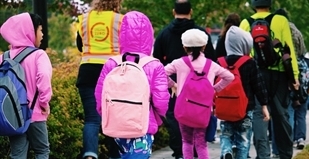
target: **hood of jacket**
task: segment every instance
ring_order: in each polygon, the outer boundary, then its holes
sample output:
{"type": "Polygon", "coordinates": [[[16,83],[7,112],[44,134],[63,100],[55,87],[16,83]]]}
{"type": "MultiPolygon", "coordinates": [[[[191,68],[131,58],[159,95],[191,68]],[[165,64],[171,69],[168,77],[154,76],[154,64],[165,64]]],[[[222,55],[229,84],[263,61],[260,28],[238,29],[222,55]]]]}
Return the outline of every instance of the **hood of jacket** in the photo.
{"type": "Polygon", "coordinates": [[[228,56],[231,55],[241,55],[239,56],[245,55],[250,53],[253,47],[253,40],[251,34],[236,26],[231,26],[229,30],[228,30],[226,34],[225,45],[226,51],[228,56]]]}
{"type": "Polygon", "coordinates": [[[132,11],[127,13],[126,13],[123,18],[121,26],[119,39],[120,43],[120,53],[123,54],[127,52],[136,53],[142,53],[146,55],[151,55],[152,49],[154,42],[154,31],[151,23],[148,17],[144,14],[140,12],[136,11],[132,11]]]}
{"type": "Polygon", "coordinates": [[[189,29],[194,28],[195,24],[193,20],[185,19],[175,18],[177,19],[174,19],[168,27],[168,29],[172,32],[177,34],[181,34],[185,32],[185,31],[189,29]]]}
{"type": "Polygon", "coordinates": [[[1,35],[4,39],[6,41],[11,45],[11,49],[13,49],[23,47],[30,46],[34,47],[35,39],[35,32],[33,24],[29,13],[20,13],[22,14],[15,15],[6,20],[2,25],[0,29],[0,33],[1,35]]]}

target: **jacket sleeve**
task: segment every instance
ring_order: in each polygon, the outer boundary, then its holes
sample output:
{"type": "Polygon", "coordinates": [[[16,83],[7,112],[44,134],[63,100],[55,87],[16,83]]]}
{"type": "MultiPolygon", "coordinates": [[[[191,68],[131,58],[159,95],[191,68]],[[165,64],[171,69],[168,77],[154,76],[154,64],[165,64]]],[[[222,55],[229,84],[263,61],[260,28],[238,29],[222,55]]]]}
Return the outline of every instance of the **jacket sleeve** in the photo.
{"type": "Polygon", "coordinates": [[[216,92],[220,92],[223,89],[234,80],[235,77],[234,76],[231,72],[217,64],[218,63],[212,62],[212,64],[214,68],[213,70],[217,70],[216,72],[216,76],[220,77],[222,79],[219,82],[214,85],[214,88],[216,92]]]}
{"type": "Polygon", "coordinates": [[[294,76],[295,79],[298,79],[299,77],[299,72],[298,65],[296,57],[295,49],[292,38],[290,26],[287,19],[286,18],[282,18],[282,38],[283,40],[281,42],[288,45],[290,48],[291,55],[290,55],[292,59],[292,64],[294,76]]]}
{"type": "Polygon", "coordinates": [[[51,100],[52,94],[52,87],[51,83],[52,75],[52,66],[50,60],[48,56],[43,50],[39,50],[38,53],[36,61],[37,70],[36,77],[36,85],[39,93],[38,98],[38,100],[39,106],[45,108],[49,106],[49,101],[51,100]]]}
{"type": "Polygon", "coordinates": [[[206,47],[204,51],[205,57],[212,60],[212,61],[216,61],[217,60],[216,57],[214,48],[212,42],[211,37],[205,30],[205,32],[208,36],[208,41],[206,45],[206,47]]]}
{"type": "Polygon", "coordinates": [[[172,63],[166,65],[164,68],[167,76],[169,76],[176,73],[177,72],[176,68],[176,64],[179,59],[175,59],[177,60],[172,61],[172,63]]]}
{"type": "Polygon", "coordinates": [[[152,98],[155,110],[156,113],[161,116],[165,116],[166,112],[167,112],[170,95],[168,91],[168,78],[165,72],[163,64],[162,64],[158,62],[157,66],[154,71],[152,79],[152,87],[151,85],[152,98]]]}
{"type": "Polygon", "coordinates": [[[101,115],[100,116],[102,115],[101,108],[102,93],[103,89],[103,85],[106,75],[116,66],[116,62],[115,62],[111,59],[107,61],[104,65],[102,69],[99,77],[97,83],[95,90],[96,107],[97,112],[101,115]]]}
{"type": "Polygon", "coordinates": [[[250,74],[250,84],[252,87],[253,93],[256,95],[257,99],[261,105],[265,105],[268,104],[268,98],[267,91],[264,80],[261,73],[257,67],[257,65],[255,61],[253,60],[251,60],[251,69],[252,67],[250,74]]]}
{"type": "Polygon", "coordinates": [[[153,53],[153,57],[154,57],[160,60],[161,63],[164,63],[165,59],[164,50],[162,44],[162,31],[157,37],[154,44],[153,53]]]}

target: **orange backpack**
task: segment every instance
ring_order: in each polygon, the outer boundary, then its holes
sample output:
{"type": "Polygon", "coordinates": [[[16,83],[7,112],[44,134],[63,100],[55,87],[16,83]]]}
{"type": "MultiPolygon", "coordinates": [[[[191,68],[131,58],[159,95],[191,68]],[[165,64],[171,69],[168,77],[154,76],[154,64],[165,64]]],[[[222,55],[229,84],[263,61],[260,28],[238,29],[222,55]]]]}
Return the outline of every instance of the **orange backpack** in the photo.
{"type": "MultiPolygon", "coordinates": [[[[227,121],[238,121],[242,119],[246,116],[246,111],[248,103],[248,99],[242,85],[242,83],[239,71],[240,66],[242,66],[247,60],[252,59],[248,56],[242,56],[234,65],[230,66],[229,67],[224,57],[219,58],[218,61],[221,66],[229,70],[235,77],[235,79],[226,87],[215,95],[215,114],[219,119],[227,121]]],[[[221,78],[218,78],[215,82],[215,83],[219,82],[221,78]]]]}

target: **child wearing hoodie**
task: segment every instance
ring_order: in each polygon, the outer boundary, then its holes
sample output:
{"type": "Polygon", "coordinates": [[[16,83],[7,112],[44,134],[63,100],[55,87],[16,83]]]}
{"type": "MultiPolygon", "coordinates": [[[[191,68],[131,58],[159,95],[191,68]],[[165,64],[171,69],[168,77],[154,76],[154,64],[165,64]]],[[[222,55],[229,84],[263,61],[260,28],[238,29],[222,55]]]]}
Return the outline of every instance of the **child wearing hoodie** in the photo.
{"type": "MultiPolygon", "coordinates": [[[[267,91],[265,85],[264,81],[258,68],[256,62],[252,59],[248,59],[244,64],[240,66],[239,71],[243,88],[246,95],[248,99],[247,112],[245,118],[239,121],[234,122],[230,121],[221,121],[220,125],[222,133],[220,137],[221,153],[221,159],[233,159],[232,150],[232,144],[235,143],[236,145],[236,153],[234,158],[241,159],[247,159],[248,148],[249,144],[248,143],[250,139],[247,138],[248,134],[251,131],[252,127],[253,110],[256,105],[255,100],[255,96],[260,104],[261,104],[264,117],[264,121],[268,121],[270,117],[269,118],[269,113],[266,105],[268,101],[267,91]]],[[[226,35],[225,45],[227,53],[227,56],[223,57],[226,61],[229,66],[233,66],[241,57],[249,54],[253,46],[253,40],[250,34],[236,26],[231,26],[226,35]]],[[[231,104],[231,109],[233,106],[231,104]]]]}
{"type": "MultiPolygon", "coordinates": [[[[49,101],[51,100],[52,92],[51,82],[52,72],[52,66],[48,56],[44,50],[38,49],[24,59],[21,64],[25,72],[27,94],[27,98],[29,101],[29,107],[34,102],[35,103],[30,125],[25,134],[9,137],[11,150],[10,157],[13,159],[27,159],[27,154],[29,145],[34,152],[36,159],[48,159],[50,151],[48,137],[47,125],[46,122],[50,112],[49,101]],[[33,101],[36,91],[38,91],[38,96],[37,100],[33,101]]],[[[42,20],[38,14],[22,13],[13,16],[4,22],[0,29],[0,35],[11,45],[9,52],[10,58],[13,58],[18,55],[21,51],[27,47],[34,47],[38,48],[40,46],[43,35],[42,30],[42,20]]],[[[3,61],[3,56],[0,56],[0,61],[3,61]]]]}
{"type": "MultiPolygon", "coordinates": [[[[208,41],[208,37],[204,32],[197,29],[190,29],[182,34],[181,38],[183,46],[190,60],[191,64],[195,71],[202,72],[206,62],[211,62],[210,68],[207,77],[210,83],[213,84],[216,76],[220,76],[222,80],[212,87],[218,92],[227,86],[234,78],[233,74],[216,63],[206,58],[203,52],[205,48],[208,41]]],[[[207,145],[205,141],[205,136],[206,128],[194,128],[181,124],[179,124],[182,137],[183,155],[185,159],[193,159],[194,155],[193,149],[194,145],[197,151],[198,158],[203,159],[209,159],[207,145]]],[[[167,75],[177,74],[177,86],[170,81],[169,86],[177,87],[176,95],[179,95],[181,92],[187,77],[189,75],[190,69],[186,64],[182,58],[175,60],[171,63],[165,66],[165,70],[167,75]]]]}
{"type": "MultiPolygon", "coordinates": [[[[116,143],[119,145],[120,151],[122,158],[133,159],[146,159],[150,157],[152,149],[151,149],[154,138],[153,134],[154,135],[158,130],[159,125],[163,122],[154,114],[161,116],[165,116],[166,112],[168,108],[168,103],[170,96],[168,89],[168,79],[165,73],[164,67],[160,62],[155,60],[156,61],[151,61],[145,65],[143,68],[146,74],[149,83],[152,103],[150,111],[149,119],[149,123],[148,130],[146,135],[139,138],[131,138],[127,139],[121,138],[115,138],[116,143]]],[[[128,52],[129,53],[137,55],[142,59],[147,56],[151,55],[154,38],[154,31],[151,23],[147,16],[140,12],[132,11],[125,14],[121,26],[119,39],[120,41],[120,51],[121,55],[122,55],[128,52]]],[[[97,108],[98,113],[102,116],[101,105],[103,84],[107,74],[118,65],[111,57],[105,64],[101,72],[96,86],[95,93],[97,108]]],[[[130,61],[134,61],[134,58],[128,55],[127,60],[130,61]]]]}

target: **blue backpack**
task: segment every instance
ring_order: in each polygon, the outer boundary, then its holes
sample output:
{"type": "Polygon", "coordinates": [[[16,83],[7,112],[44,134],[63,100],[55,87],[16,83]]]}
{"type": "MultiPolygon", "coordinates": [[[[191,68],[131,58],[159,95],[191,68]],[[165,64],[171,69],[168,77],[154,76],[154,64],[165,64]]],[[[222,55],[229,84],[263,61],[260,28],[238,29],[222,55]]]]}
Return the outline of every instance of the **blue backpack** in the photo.
{"type": "Polygon", "coordinates": [[[31,107],[29,108],[28,104],[29,102],[27,98],[27,92],[25,82],[26,82],[24,69],[20,64],[26,57],[38,49],[32,47],[28,47],[21,51],[14,59],[10,59],[9,51],[6,51],[3,55],[3,61],[0,65],[0,136],[10,136],[22,134],[26,132],[30,124],[33,109],[38,96],[38,91],[36,91],[31,107]]]}

